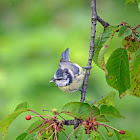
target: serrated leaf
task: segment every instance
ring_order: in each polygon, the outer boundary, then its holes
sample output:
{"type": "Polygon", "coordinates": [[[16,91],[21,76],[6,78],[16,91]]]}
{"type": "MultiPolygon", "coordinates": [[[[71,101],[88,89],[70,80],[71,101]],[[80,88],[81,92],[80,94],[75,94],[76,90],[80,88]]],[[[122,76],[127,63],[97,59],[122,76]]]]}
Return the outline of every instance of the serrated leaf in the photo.
{"type": "Polygon", "coordinates": [[[22,108],[28,108],[29,110],[30,107],[28,102],[24,102],[20,104],[16,107],[15,111],[16,111],[22,108]]]}
{"type": "Polygon", "coordinates": [[[102,105],[100,109],[101,113],[101,114],[106,115],[107,115],[119,118],[123,118],[124,120],[125,117],[121,115],[119,111],[114,107],[110,105],[102,105]]]}
{"type": "MultiPolygon", "coordinates": [[[[75,118],[81,119],[85,119],[84,120],[89,118],[91,115],[91,109],[90,105],[86,103],[76,102],[72,102],[67,104],[62,108],[62,112],[66,114],[75,118]]],[[[98,116],[100,114],[100,110],[98,109],[96,110],[94,116],[98,116]]],[[[93,106],[92,110],[94,113],[94,111],[96,108],[97,107],[93,106]]]]}
{"type": "Polygon", "coordinates": [[[91,134],[91,140],[102,140],[100,133],[99,133],[96,131],[92,131],[91,134]]]}
{"type": "Polygon", "coordinates": [[[121,40],[126,37],[131,35],[132,34],[132,30],[126,26],[120,26],[119,32],[118,36],[119,36],[121,40]]]}
{"type": "Polygon", "coordinates": [[[23,133],[19,135],[16,139],[17,140],[24,140],[24,137],[25,139],[28,134],[29,133],[27,133],[23,133]]]}
{"type": "Polygon", "coordinates": [[[105,97],[99,101],[94,104],[110,105],[114,106],[114,102],[116,94],[116,93],[112,91],[113,92],[111,92],[105,97]]]}
{"type": "Polygon", "coordinates": [[[107,62],[107,65],[108,75],[107,77],[106,75],[107,83],[114,88],[119,91],[119,95],[120,95],[128,89],[129,89],[130,85],[130,81],[129,68],[129,62],[127,53],[125,49],[123,48],[119,48],[113,52],[109,58],[107,62]]]}
{"type": "Polygon", "coordinates": [[[14,112],[6,118],[0,122],[0,131],[2,132],[3,136],[3,140],[4,140],[7,130],[10,125],[13,121],[15,118],[16,120],[16,117],[22,113],[31,110],[26,106],[28,108],[23,108],[22,103],[20,108],[19,105],[14,112]]]}
{"type": "Polygon", "coordinates": [[[71,138],[71,140],[82,140],[84,132],[84,127],[82,126],[80,126],[74,133],[71,138]]]}
{"type": "Polygon", "coordinates": [[[120,134],[119,132],[115,131],[114,131],[117,137],[117,140],[138,140],[137,136],[136,136],[130,132],[125,130],[125,134],[120,134]]]}
{"type": "Polygon", "coordinates": [[[130,74],[130,89],[129,89],[125,92],[122,94],[121,99],[124,95],[129,94],[127,95],[132,95],[138,97],[140,97],[140,50],[137,50],[137,52],[135,52],[134,60],[133,61],[133,65],[131,66],[133,66],[131,71],[130,74]]]}
{"type": "Polygon", "coordinates": [[[119,28],[117,27],[119,26],[108,26],[105,30],[102,37],[102,38],[100,42],[101,34],[95,41],[95,50],[97,49],[96,53],[94,55],[93,60],[98,66],[99,67],[103,70],[104,70],[106,75],[108,74],[106,67],[105,61],[104,58],[104,54],[105,54],[110,43],[114,35],[119,28]],[[99,45],[99,47],[97,46],[99,45]],[[98,50],[97,48],[98,47],[98,50]]]}

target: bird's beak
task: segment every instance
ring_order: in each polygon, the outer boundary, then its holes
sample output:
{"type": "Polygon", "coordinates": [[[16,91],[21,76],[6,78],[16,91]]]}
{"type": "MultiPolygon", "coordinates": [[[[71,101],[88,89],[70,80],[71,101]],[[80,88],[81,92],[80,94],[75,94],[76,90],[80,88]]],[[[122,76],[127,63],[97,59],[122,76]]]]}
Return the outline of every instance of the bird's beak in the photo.
{"type": "Polygon", "coordinates": [[[51,77],[50,82],[54,82],[54,78],[52,78],[51,77]]]}

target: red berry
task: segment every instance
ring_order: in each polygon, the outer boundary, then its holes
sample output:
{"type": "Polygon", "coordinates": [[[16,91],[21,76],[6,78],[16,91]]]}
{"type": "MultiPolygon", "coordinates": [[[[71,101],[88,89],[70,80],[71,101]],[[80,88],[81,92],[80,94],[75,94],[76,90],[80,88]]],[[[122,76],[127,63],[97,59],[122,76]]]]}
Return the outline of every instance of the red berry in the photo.
{"type": "Polygon", "coordinates": [[[26,120],[30,120],[31,119],[31,115],[27,115],[25,118],[26,120]]]}
{"type": "Polygon", "coordinates": [[[120,135],[121,134],[125,134],[125,131],[123,130],[119,130],[120,135]]]}

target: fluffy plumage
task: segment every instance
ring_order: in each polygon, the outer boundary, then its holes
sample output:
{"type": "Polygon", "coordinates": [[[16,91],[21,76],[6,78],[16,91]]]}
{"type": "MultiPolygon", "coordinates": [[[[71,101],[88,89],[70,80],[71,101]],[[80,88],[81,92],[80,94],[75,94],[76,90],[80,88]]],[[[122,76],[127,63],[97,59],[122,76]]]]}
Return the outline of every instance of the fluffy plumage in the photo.
{"type": "Polygon", "coordinates": [[[61,90],[64,92],[73,92],[79,89],[83,82],[84,74],[83,69],[77,64],[73,64],[75,63],[70,62],[69,57],[69,48],[67,48],[63,53],[62,51],[61,58],[58,70],[55,72],[54,77],[55,78],[52,78],[50,82],[55,82],[55,83],[60,89],[61,90]]]}

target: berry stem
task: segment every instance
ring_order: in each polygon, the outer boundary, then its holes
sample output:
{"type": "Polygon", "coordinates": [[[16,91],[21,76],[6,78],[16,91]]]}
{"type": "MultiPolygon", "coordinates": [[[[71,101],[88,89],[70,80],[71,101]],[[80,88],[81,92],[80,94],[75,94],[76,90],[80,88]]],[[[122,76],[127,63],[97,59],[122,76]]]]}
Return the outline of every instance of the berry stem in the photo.
{"type": "Polygon", "coordinates": [[[134,28],[132,29],[135,30],[139,27],[140,27],[140,25],[139,25],[134,28]]]}
{"type": "Polygon", "coordinates": [[[106,124],[98,123],[99,127],[101,125],[105,127],[109,127],[109,128],[118,132],[119,132],[119,130],[113,127],[106,124]]]}
{"type": "Polygon", "coordinates": [[[48,121],[49,120],[45,120],[41,125],[39,130],[38,133],[39,134],[40,133],[42,128],[48,121]]]}
{"type": "Polygon", "coordinates": [[[53,136],[55,132],[54,131],[48,139],[49,140],[50,140],[52,136],[53,136]]]}
{"type": "Polygon", "coordinates": [[[46,116],[46,117],[54,119],[55,118],[47,115],[36,115],[31,117],[37,117],[46,116]]]}
{"type": "Polygon", "coordinates": [[[45,128],[44,129],[42,133],[41,134],[42,136],[44,132],[48,129],[56,123],[54,123],[50,125],[45,128]]]}
{"type": "Polygon", "coordinates": [[[83,124],[81,122],[78,126],[78,128],[77,126],[69,136],[67,139],[68,140],[69,140],[69,139],[74,132],[83,124]]]}
{"type": "Polygon", "coordinates": [[[98,131],[102,136],[105,140],[107,140],[103,134],[102,135],[101,131],[98,130],[98,131]]]}
{"type": "Polygon", "coordinates": [[[35,128],[28,133],[30,134],[35,130],[41,126],[43,124],[41,124],[35,128]]]}
{"type": "Polygon", "coordinates": [[[42,115],[39,114],[33,110],[29,110],[35,113],[40,116],[43,120],[45,120],[44,116],[43,118],[42,115]]]}
{"type": "Polygon", "coordinates": [[[57,140],[57,128],[56,126],[55,133],[54,140],[57,140]]]}

